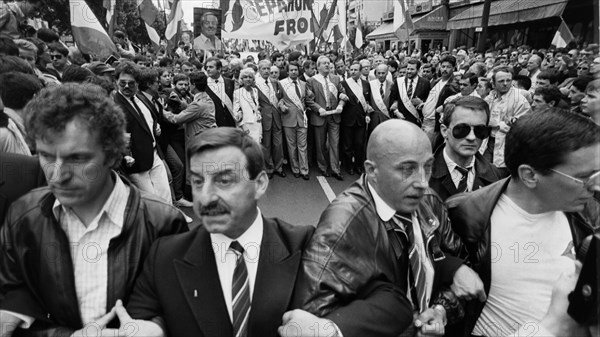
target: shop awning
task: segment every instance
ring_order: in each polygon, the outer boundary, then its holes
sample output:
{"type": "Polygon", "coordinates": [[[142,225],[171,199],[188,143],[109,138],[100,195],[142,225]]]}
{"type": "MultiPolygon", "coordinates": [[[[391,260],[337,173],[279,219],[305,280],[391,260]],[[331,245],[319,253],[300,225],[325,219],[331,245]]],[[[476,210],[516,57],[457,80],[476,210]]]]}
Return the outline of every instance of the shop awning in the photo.
{"type": "MultiPolygon", "coordinates": [[[[389,22],[390,23],[383,23],[377,28],[372,32],[366,35],[366,39],[375,40],[396,40],[399,38],[395,34],[393,27],[393,23],[389,22]]],[[[407,38],[405,29],[400,29],[400,40],[406,40],[407,38]]]]}
{"type": "Polygon", "coordinates": [[[446,6],[441,6],[417,19],[413,21],[415,30],[447,30],[448,12],[446,6]]]}
{"type": "MultiPolygon", "coordinates": [[[[563,12],[567,4],[568,0],[496,0],[491,2],[490,15],[488,25],[493,26],[510,24],[520,22],[525,22],[560,16],[563,12]]],[[[449,20],[447,24],[447,30],[481,27],[481,20],[483,13],[483,3],[479,3],[468,8],[449,20]]]]}

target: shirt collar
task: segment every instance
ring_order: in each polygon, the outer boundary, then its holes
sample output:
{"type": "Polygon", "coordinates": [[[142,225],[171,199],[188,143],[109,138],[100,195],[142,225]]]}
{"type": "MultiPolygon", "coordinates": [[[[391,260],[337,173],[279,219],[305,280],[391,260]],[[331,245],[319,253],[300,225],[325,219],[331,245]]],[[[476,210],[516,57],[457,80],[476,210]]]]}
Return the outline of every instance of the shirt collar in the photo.
{"type": "Polygon", "coordinates": [[[390,220],[395,215],[396,211],[385,202],[378,194],[369,182],[367,182],[368,187],[373,197],[374,202],[377,213],[381,220],[386,222],[390,220]]]}
{"type": "Polygon", "coordinates": [[[257,215],[254,221],[248,229],[239,237],[235,239],[227,237],[226,235],[219,233],[211,233],[210,235],[213,246],[220,247],[229,247],[234,240],[239,242],[242,247],[246,247],[250,246],[253,247],[260,246],[262,239],[264,227],[262,215],[259,209],[257,207],[257,215]]]}
{"type": "Polygon", "coordinates": [[[6,107],[4,107],[4,113],[18,125],[21,127],[19,128],[23,128],[24,122],[23,117],[18,113],[14,110],[10,108],[6,107]]]}
{"type": "MultiPolygon", "coordinates": [[[[448,150],[448,146],[445,146],[443,150],[443,156],[449,171],[450,172],[451,172],[459,165],[453,161],[450,157],[447,152],[448,150]]],[[[468,169],[471,169],[474,165],[474,155],[470,163],[464,168],[468,169]]]]}
{"type": "MultiPolygon", "coordinates": [[[[122,228],[125,217],[125,212],[130,192],[130,188],[124,184],[119,175],[114,172],[110,173],[115,180],[115,185],[111,193],[101,209],[97,214],[96,219],[100,219],[103,214],[106,214],[113,223],[120,228],[122,228]]],[[[60,219],[60,211],[67,211],[65,207],[61,204],[59,200],[55,199],[52,209],[54,215],[56,219],[60,219]]]]}
{"type": "Polygon", "coordinates": [[[211,83],[224,84],[224,80],[222,76],[221,74],[217,80],[219,82],[215,82],[215,79],[211,78],[213,77],[208,77],[208,82],[211,83]]]}

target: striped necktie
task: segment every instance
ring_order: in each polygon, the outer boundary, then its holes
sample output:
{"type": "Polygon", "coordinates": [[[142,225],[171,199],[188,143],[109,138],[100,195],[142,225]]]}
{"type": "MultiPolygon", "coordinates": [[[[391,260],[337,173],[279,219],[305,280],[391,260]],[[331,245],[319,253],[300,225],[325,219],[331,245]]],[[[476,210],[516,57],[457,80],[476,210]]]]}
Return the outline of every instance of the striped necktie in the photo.
{"type": "Polygon", "coordinates": [[[428,308],[427,293],[427,288],[425,270],[423,264],[422,258],[416,248],[412,220],[410,214],[404,214],[396,213],[393,218],[394,222],[398,225],[396,231],[404,234],[408,239],[409,249],[408,249],[412,280],[409,285],[413,299],[414,305],[419,307],[419,312],[422,312],[428,308]],[[404,226],[404,231],[400,228],[404,226]]]}
{"type": "Polygon", "coordinates": [[[468,174],[470,170],[470,168],[465,168],[457,165],[455,168],[457,170],[462,174],[462,178],[459,182],[457,189],[458,193],[462,193],[467,191],[468,185],[467,186],[468,180],[468,174]]]}
{"type": "Polygon", "coordinates": [[[230,246],[230,249],[236,254],[237,260],[232,282],[232,303],[233,325],[233,337],[247,337],[248,319],[251,305],[248,273],[243,254],[244,250],[238,241],[233,241],[230,246]]]}

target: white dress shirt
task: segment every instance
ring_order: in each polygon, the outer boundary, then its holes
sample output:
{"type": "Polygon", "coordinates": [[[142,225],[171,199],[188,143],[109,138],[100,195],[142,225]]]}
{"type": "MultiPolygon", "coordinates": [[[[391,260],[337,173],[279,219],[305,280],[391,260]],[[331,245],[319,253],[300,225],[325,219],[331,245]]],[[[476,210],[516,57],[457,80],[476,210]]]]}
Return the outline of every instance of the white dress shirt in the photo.
{"type": "Polygon", "coordinates": [[[215,257],[220,282],[229,316],[232,321],[232,282],[237,260],[236,254],[228,248],[233,241],[238,241],[244,249],[244,258],[248,272],[250,299],[252,301],[259,260],[261,244],[263,235],[263,220],[261,212],[257,209],[258,213],[256,218],[250,227],[239,237],[235,240],[219,233],[210,235],[215,257]]]}
{"type": "Polygon", "coordinates": [[[218,96],[222,103],[223,101],[224,103],[223,95],[226,95],[225,90],[224,80],[222,76],[221,76],[215,81],[212,77],[208,77],[207,83],[210,89],[218,96]]]}
{"type": "MultiPolygon", "coordinates": [[[[447,144],[443,151],[443,156],[454,185],[458,188],[459,184],[463,177],[462,173],[455,168],[459,165],[453,161],[447,153],[448,149],[447,144]]],[[[467,184],[467,188],[466,192],[471,192],[473,187],[475,176],[475,168],[474,164],[476,159],[473,157],[470,163],[464,168],[468,169],[467,184]]]]}

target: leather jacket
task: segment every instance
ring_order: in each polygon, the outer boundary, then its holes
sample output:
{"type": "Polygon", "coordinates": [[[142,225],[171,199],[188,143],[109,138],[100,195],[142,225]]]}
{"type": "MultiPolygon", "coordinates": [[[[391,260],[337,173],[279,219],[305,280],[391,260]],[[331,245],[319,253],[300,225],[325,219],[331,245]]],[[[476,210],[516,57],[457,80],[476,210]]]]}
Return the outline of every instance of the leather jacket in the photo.
{"type": "MultiPolygon", "coordinates": [[[[15,331],[15,336],[69,336],[73,331],[83,328],[76,292],[70,242],[51,210],[56,199],[47,186],[32,191],[16,201],[10,207],[5,224],[0,230],[0,292],[1,296],[0,309],[15,312],[32,317],[36,320],[29,329],[15,331]]],[[[159,237],[188,231],[186,221],[177,209],[160,201],[155,197],[139,191],[126,180],[122,178],[123,182],[130,186],[130,194],[128,199],[121,233],[110,241],[108,252],[107,312],[111,310],[119,298],[126,304],[137,277],[141,272],[144,260],[152,243],[159,237]]],[[[115,326],[115,319],[109,327],[115,326]]]]}
{"type": "MultiPolygon", "coordinates": [[[[326,317],[334,321],[345,337],[356,336],[397,336],[413,322],[412,310],[406,296],[409,261],[406,253],[397,260],[384,222],[378,215],[373,197],[368,189],[366,176],[363,175],[331,203],[322,215],[316,230],[303,256],[303,275],[301,275],[298,296],[302,297],[300,303],[302,308],[320,317],[326,317]],[[386,295],[379,296],[377,292],[385,289],[386,295]]],[[[426,246],[435,270],[432,300],[443,285],[450,286],[455,271],[463,264],[463,248],[459,238],[450,229],[445,204],[430,190],[421,202],[417,214],[426,246]]],[[[406,252],[408,247],[401,250],[406,252]]]]}
{"type": "MultiPolygon", "coordinates": [[[[472,269],[478,273],[484,285],[485,293],[489,294],[491,279],[491,251],[490,247],[491,219],[492,213],[499,199],[507,188],[510,178],[506,178],[491,185],[473,192],[454,196],[447,200],[450,217],[454,231],[460,236],[468,252],[469,260],[472,269]]],[[[580,213],[565,213],[570,226],[574,244],[577,249],[585,237],[593,233],[594,229],[580,213]]],[[[465,308],[465,336],[469,336],[475,325],[486,303],[476,301],[470,301],[465,308]]]]}

